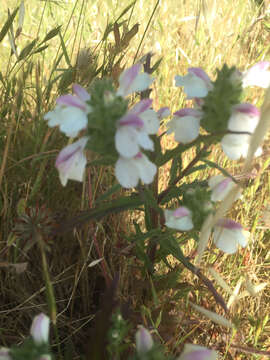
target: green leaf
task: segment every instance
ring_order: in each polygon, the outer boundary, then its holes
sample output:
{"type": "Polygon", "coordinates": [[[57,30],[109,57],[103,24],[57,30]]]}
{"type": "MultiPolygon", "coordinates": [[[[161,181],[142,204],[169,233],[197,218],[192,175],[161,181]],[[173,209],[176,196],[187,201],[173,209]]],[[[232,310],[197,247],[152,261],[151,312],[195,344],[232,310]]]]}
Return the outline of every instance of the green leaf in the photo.
{"type": "Polygon", "coordinates": [[[61,43],[61,45],[65,59],[67,64],[68,64],[69,68],[72,68],[72,65],[68,55],[64,40],[61,34],[61,32],[58,32],[59,34],[60,39],[61,43]]]}
{"type": "Polygon", "coordinates": [[[48,48],[49,45],[46,45],[42,46],[33,51],[32,54],[34,54],[39,53],[43,51],[47,48],[48,48]]]}
{"type": "Polygon", "coordinates": [[[122,186],[118,183],[114,185],[108,190],[103,194],[96,199],[95,202],[98,203],[106,199],[112,195],[113,194],[121,190],[122,188],[122,186]]]}
{"type": "Polygon", "coordinates": [[[11,27],[15,17],[18,11],[19,7],[17,7],[8,18],[8,19],[2,28],[0,32],[0,42],[1,42],[11,27]]]}
{"type": "Polygon", "coordinates": [[[200,160],[205,163],[212,168],[216,168],[217,169],[225,176],[230,178],[234,181],[235,181],[234,177],[228,172],[223,168],[216,163],[212,161],[205,159],[200,160]]]}
{"type": "Polygon", "coordinates": [[[53,232],[55,234],[61,234],[71,230],[75,227],[83,225],[86,222],[92,220],[99,220],[112,213],[116,214],[124,211],[137,208],[143,204],[143,200],[138,197],[138,195],[130,195],[130,196],[119,198],[121,199],[114,200],[108,204],[103,205],[90,210],[83,211],[69,220],[65,221],[58,226],[53,232]]]}
{"type": "Polygon", "coordinates": [[[34,40],[24,47],[21,52],[18,58],[18,62],[19,61],[27,57],[31,52],[35,45],[37,41],[37,39],[34,39],[34,40]]]}
{"type": "Polygon", "coordinates": [[[47,33],[43,40],[41,41],[40,45],[56,36],[59,32],[61,28],[61,24],[60,26],[58,26],[47,33]]]}
{"type": "Polygon", "coordinates": [[[115,22],[118,22],[131,8],[136,2],[138,0],[135,0],[131,2],[122,12],[116,20],[115,22]]]}

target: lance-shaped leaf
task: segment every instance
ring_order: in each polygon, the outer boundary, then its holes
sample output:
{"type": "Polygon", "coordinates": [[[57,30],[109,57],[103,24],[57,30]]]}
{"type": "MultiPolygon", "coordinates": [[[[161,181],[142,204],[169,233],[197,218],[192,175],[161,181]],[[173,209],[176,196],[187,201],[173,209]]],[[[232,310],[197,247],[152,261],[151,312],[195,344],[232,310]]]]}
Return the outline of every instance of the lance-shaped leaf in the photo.
{"type": "Polygon", "coordinates": [[[18,11],[19,7],[17,7],[8,18],[8,19],[2,28],[0,32],[0,42],[2,41],[7,33],[11,27],[15,17],[18,11]]]}
{"type": "Polygon", "coordinates": [[[114,214],[122,212],[128,210],[137,208],[142,205],[143,205],[144,201],[137,195],[133,195],[121,198],[111,202],[112,203],[106,204],[101,205],[93,209],[80,212],[79,214],[68,220],[62,223],[55,229],[54,229],[53,233],[56,234],[64,233],[71,230],[77,226],[82,226],[86,222],[92,220],[99,220],[108,215],[112,213],[114,214]]]}

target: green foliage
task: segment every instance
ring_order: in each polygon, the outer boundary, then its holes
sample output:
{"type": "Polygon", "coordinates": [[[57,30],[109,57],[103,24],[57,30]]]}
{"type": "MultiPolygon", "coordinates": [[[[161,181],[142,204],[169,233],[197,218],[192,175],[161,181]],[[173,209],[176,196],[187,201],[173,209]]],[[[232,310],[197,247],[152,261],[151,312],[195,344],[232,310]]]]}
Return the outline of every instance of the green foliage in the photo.
{"type": "Polygon", "coordinates": [[[238,70],[234,67],[229,68],[225,63],[221,70],[217,70],[217,76],[216,81],[212,82],[213,88],[207,95],[204,99],[204,103],[202,108],[204,112],[204,116],[201,120],[201,125],[204,129],[210,133],[217,134],[221,133],[221,137],[226,132],[228,127],[227,124],[231,114],[231,110],[232,106],[240,103],[241,101],[242,90],[241,83],[237,78],[237,72],[238,70]]]}
{"type": "Polygon", "coordinates": [[[49,344],[45,343],[40,344],[36,344],[32,338],[31,337],[27,339],[26,339],[22,345],[18,346],[13,346],[10,351],[11,356],[13,360],[35,360],[39,359],[42,355],[49,355],[50,351],[49,344]]]}
{"type": "Polygon", "coordinates": [[[108,342],[107,350],[110,356],[110,358],[114,358],[116,360],[121,359],[121,354],[127,349],[128,345],[125,341],[128,334],[128,332],[130,328],[130,326],[126,320],[124,320],[121,314],[119,309],[112,315],[111,320],[112,324],[107,334],[108,342]]]}

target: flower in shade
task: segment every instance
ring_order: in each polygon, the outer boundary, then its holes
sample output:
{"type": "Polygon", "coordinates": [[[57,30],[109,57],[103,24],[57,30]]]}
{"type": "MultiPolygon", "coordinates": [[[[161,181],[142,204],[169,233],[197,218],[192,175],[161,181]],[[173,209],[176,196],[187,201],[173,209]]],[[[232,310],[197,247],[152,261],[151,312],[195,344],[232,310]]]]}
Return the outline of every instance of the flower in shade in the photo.
{"type": "Polygon", "coordinates": [[[68,179],[76,180],[78,181],[82,181],[86,164],[87,162],[86,157],[84,153],[84,149],[88,141],[89,137],[83,137],[75,142],[67,146],[61,150],[56,159],[55,166],[58,168],[60,180],[64,187],[67,183],[68,179]]]}
{"type": "Polygon", "coordinates": [[[9,349],[5,347],[1,347],[0,350],[0,360],[12,360],[12,359],[10,355],[10,351],[9,349]]]}
{"type": "Polygon", "coordinates": [[[127,158],[120,156],[115,165],[115,174],[117,179],[121,185],[125,188],[131,188],[136,187],[140,179],[146,184],[150,184],[154,179],[157,169],[156,165],[151,162],[143,153],[140,152],[135,156],[131,158],[127,158]]]}
{"type": "Polygon", "coordinates": [[[204,71],[203,69],[197,67],[193,67],[188,69],[188,74],[184,76],[178,76],[180,75],[175,76],[175,85],[179,87],[183,86],[186,93],[188,99],[195,98],[202,98],[207,96],[208,92],[212,89],[212,85],[211,81],[209,77],[204,71]]]}
{"type": "MultiPolygon", "coordinates": [[[[246,103],[235,105],[232,109],[232,113],[230,118],[228,122],[228,130],[235,133],[226,134],[222,139],[221,143],[223,150],[228,157],[233,160],[238,160],[241,156],[246,157],[248,152],[250,141],[251,136],[254,132],[258,124],[260,116],[260,111],[253,105],[246,103]]],[[[262,151],[260,147],[255,154],[256,156],[260,155],[262,151]]]]}
{"type": "Polygon", "coordinates": [[[35,342],[35,343],[39,344],[44,343],[48,343],[49,335],[49,319],[45,314],[41,313],[34,318],[31,326],[30,333],[35,342]]]}
{"type": "Polygon", "coordinates": [[[165,220],[165,225],[170,228],[176,229],[182,231],[188,231],[192,229],[193,227],[192,216],[192,212],[187,208],[183,206],[180,207],[174,210],[164,210],[165,220]]]}
{"type": "Polygon", "coordinates": [[[198,137],[200,128],[200,120],[202,117],[203,113],[202,111],[190,108],[186,108],[178,111],[174,113],[174,117],[168,124],[168,129],[167,133],[169,134],[174,132],[174,136],[176,141],[186,144],[194,140],[198,137]]]}
{"type": "Polygon", "coordinates": [[[218,360],[218,355],[216,351],[208,349],[204,347],[192,344],[185,344],[184,350],[180,356],[177,360],[218,360]]]}
{"type": "Polygon", "coordinates": [[[242,85],[243,87],[252,86],[256,86],[264,88],[268,88],[270,85],[270,72],[269,70],[270,62],[265,61],[261,61],[252,66],[251,68],[247,70],[242,73],[240,73],[240,77],[242,81],[242,85]]]}
{"type": "Polygon", "coordinates": [[[90,96],[87,91],[78,84],[73,84],[73,90],[75,95],[70,94],[61,96],[56,100],[57,104],[54,110],[50,111],[44,116],[45,120],[48,120],[48,126],[50,127],[59,126],[60,130],[64,133],[69,137],[76,137],[79,133],[79,132],[87,127],[88,120],[87,115],[91,110],[90,105],[86,102],[90,100],[90,96]]]}
{"type": "Polygon", "coordinates": [[[125,97],[133,92],[138,92],[146,90],[151,84],[153,81],[149,74],[145,73],[141,73],[142,65],[138,63],[125,70],[120,74],[119,79],[119,86],[116,94],[119,96],[125,97]]]}
{"type": "Polygon", "coordinates": [[[150,333],[147,329],[142,326],[139,326],[139,328],[135,335],[136,345],[136,349],[139,354],[147,353],[153,346],[154,343],[152,337],[150,333]]]}
{"type": "MultiPolygon", "coordinates": [[[[211,177],[208,181],[208,184],[212,191],[211,196],[211,200],[214,202],[223,200],[235,185],[234,181],[231,178],[223,176],[222,174],[211,177]]],[[[240,195],[236,198],[239,199],[241,195],[239,194],[240,195]]]]}
{"type": "Polygon", "coordinates": [[[217,247],[226,253],[231,254],[235,253],[237,250],[239,245],[243,247],[246,247],[248,243],[248,239],[249,233],[243,229],[242,225],[230,219],[224,219],[220,219],[214,227],[213,240],[217,247]]]}
{"type": "Polygon", "coordinates": [[[118,128],[115,135],[115,145],[117,150],[121,156],[129,158],[135,157],[137,153],[140,152],[140,148],[153,151],[154,149],[154,144],[149,135],[157,133],[159,126],[159,120],[157,116],[156,112],[149,108],[152,103],[152,99],[146,99],[141,101],[137,104],[124,116],[119,120],[118,124],[118,128]]]}

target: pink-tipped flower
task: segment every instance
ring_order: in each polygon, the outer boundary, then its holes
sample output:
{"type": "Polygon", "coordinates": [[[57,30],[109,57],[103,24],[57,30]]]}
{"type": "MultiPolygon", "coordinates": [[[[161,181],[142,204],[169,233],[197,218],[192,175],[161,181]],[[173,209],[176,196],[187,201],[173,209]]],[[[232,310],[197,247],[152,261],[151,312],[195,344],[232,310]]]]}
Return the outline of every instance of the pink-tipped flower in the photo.
{"type": "MultiPolygon", "coordinates": [[[[232,179],[228,177],[226,177],[220,174],[212,177],[208,180],[208,184],[212,191],[211,196],[211,200],[214,202],[223,200],[235,185],[232,179]]],[[[237,198],[238,200],[240,197],[240,193],[237,198]]]]}
{"type": "Polygon", "coordinates": [[[270,72],[269,70],[270,62],[265,61],[261,61],[256,64],[249,69],[241,73],[242,86],[244,87],[251,86],[256,86],[264,88],[268,88],[270,85],[270,72]]]}
{"type": "Polygon", "coordinates": [[[73,90],[75,95],[70,94],[61,96],[56,100],[57,104],[54,110],[48,112],[44,117],[45,120],[48,120],[48,126],[50,127],[59,126],[60,130],[64,133],[69,137],[74,137],[78,136],[79,132],[87,127],[88,120],[87,115],[91,110],[90,105],[86,102],[91,98],[87,91],[78,84],[73,84],[73,90]]]}
{"type": "Polygon", "coordinates": [[[84,149],[88,141],[89,137],[83,137],[75,142],[63,148],[57,157],[55,165],[58,168],[60,180],[64,187],[67,183],[68,179],[70,179],[78,181],[82,181],[87,161],[86,157],[84,153],[84,149]]]}
{"type": "Polygon", "coordinates": [[[186,144],[194,140],[198,137],[200,128],[200,120],[203,116],[203,112],[192,108],[186,108],[178,111],[174,113],[174,117],[168,124],[168,134],[173,133],[175,134],[174,137],[176,141],[181,143],[186,144]]]}
{"type": "Polygon", "coordinates": [[[139,328],[135,335],[136,345],[136,349],[139,354],[143,354],[148,352],[152,348],[154,343],[152,337],[150,333],[147,329],[142,326],[139,326],[139,328]]]}
{"type": "Polygon", "coordinates": [[[149,184],[153,182],[157,169],[156,165],[151,162],[145,155],[139,152],[137,155],[131,158],[127,158],[120,156],[115,165],[115,175],[120,184],[125,188],[133,188],[137,186],[140,179],[146,184],[149,184]]]}
{"type": "Polygon", "coordinates": [[[12,360],[11,356],[9,355],[10,351],[9,349],[5,347],[1,347],[0,350],[0,360],[12,360]]]}
{"type": "Polygon", "coordinates": [[[224,219],[220,219],[214,228],[213,240],[217,247],[226,253],[231,254],[235,253],[237,250],[239,245],[243,247],[246,247],[248,243],[248,237],[249,233],[245,231],[242,226],[238,223],[230,219],[224,219]]]}
{"type": "MultiPolygon", "coordinates": [[[[260,111],[253,105],[246,103],[235,105],[232,109],[232,113],[230,118],[228,122],[228,130],[235,132],[235,134],[228,134],[223,137],[221,141],[222,148],[225,153],[230,159],[235,160],[239,159],[241,156],[245,158],[248,152],[251,136],[255,130],[258,124],[260,116],[260,111]]],[[[255,154],[255,156],[261,155],[263,149],[259,148],[255,154]]]]}
{"type": "Polygon", "coordinates": [[[207,348],[200,346],[192,344],[186,344],[184,348],[184,350],[178,359],[179,360],[218,360],[218,355],[216,351],[207,349],[207,348]]]}
{"type": "Polygon", "coordinates": [[[178,76],[180,75],[175,76],[175,85],[179,87],[183,86],[188,99],[197,98],[201,98],[206,97],[208,93],[212,88],[213,87],[210,79],[203,69],[197,67],[193,67],[188,69],[188,74],[184,76],[178,76]]]}
{"type": "Polygon", "coordinates": [[[192,212],[187,208],[183,206],[182,206],[174,210],[164,210],[165,221],[165,225],[170,228],[175,229],[182,231],[188,231],[192,229],[193,227],[192,216],[192,212]]]}
{"type": "Polygon", "coordinates": [[[141,101],[137,104],[124,116],[119,120],[118,124],[118,128],[115,135],[115,146],[120,155],[127,158],[133,158],[138,152],[139,154],[141,148],[147,150],[154,151],[154,144],[149,135],[157,133],[159,126],[159,120],[155,111],[149,108],[152,103],[152,99],[146,99],[141,101]]]}
{"type": "Polygon", "coordinates": [[[41,313],[42,314],[37,315],[33,320],[30,331],[30,335],[33,337],[34,341],[38,344],[44,343],[48,343],[49,337],[49,324],[50,320],[49,319],[45,314],[41,313]]]}
{"type": "Polygon", "coordinates": [[[125,97],[127,96],[133,92],[138,92],[146,90],[151,84],[153,81],[149,74],[145,73],[141,73],[142,65],[138,63],[127,69],[122,72],[119,78],[119,87],[116,94],[119,96],[125,97]]]}

